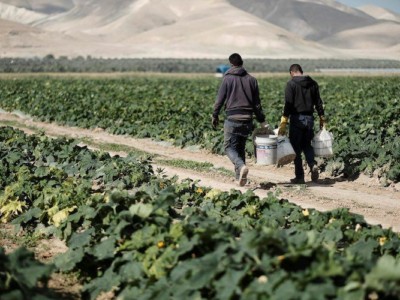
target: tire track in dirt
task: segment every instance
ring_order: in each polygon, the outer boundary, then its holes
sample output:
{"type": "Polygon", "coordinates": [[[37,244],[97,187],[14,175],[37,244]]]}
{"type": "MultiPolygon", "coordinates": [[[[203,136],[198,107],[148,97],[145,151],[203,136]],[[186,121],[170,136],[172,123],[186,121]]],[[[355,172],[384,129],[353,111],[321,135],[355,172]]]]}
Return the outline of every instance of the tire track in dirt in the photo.
{"type": "MultiPolygon", "coordinates": [[[[266,197],[271,191],[280,190],[279,196],[299,205],[305,208],[313,208],[323,211],[339,208],[349,208],[351,212],[363,215],[369,224],[380,224],[386,228],[392,227],[396,231],[400,231],[400,192],[392,188],[381,188],[375,179],[362,176],[356,181],[346,181],[341,178],[332,178],[322,175],[319,183],[310,182],[310,175],[306,176],[306,187],[287,184],[290,178],[294,176],[293,164],[278,168],[271,166],[258,166],[251,160],[247,162],[250,171],[249,176],[250,184],[245,187],[238,187],[233,179],[209,173],[200,173],[195,171],[161,165],[155,161],[154,166],[163,168],[167,176],[178,175],[180,179],[190,178],[195,180],[199,180],[202,185],[227,191],[237,188],[243,192],[252,188],[257,196],[266,197]],[[269,183],[276,186],[270,190],[261,189],[259,183],[269,183]]],[[[114,135],[98,129],[91,130],[74,127],[61,126],[53,123],[46,123],[37,121],[25,116],[0,112],[0,122],[19,128],[29,133],[35,132],[31,128],[36,128],[43,131],[48,135],[56,137],[63,136],[80,139],[85,138],[99,144],[116,144],[130,147],[169,159],[177,159],[212,163],[216,168],[221,167],[231,170],[233,166],[227,157],[213,154],[202,150],[194,151],[178,148],[148,139],[138,139],[128,136],[114,135]]],[[[123,156],[127,154],[119,151],[119,155],[123,156]]]]}

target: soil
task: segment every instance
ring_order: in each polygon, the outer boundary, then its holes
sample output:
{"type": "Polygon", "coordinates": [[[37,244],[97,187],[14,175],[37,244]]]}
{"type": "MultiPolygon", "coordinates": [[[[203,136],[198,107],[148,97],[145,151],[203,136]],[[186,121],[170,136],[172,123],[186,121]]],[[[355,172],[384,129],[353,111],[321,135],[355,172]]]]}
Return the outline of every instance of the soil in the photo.
{"type": "MultiPolygon", "coordinates": [[[[244,187],[238,187],[233,178],[213,173],[200,172],[161,165],[155,160],[154,167],[160,167],[164,169],[165,174],[170,176],[178,175],[180,179],[190,178],[198,181],[201,185],[228,191],[232,189],[238,189],[244,192],[251,188],[259,197],[266,197],[271,191],[279,193],[279,197],[284,198],[305,208],[314,208],[322,211],[326,211],[338,208],[348,208],[351,212],[362,215],[369,224],[379,224],[385,228],[392,228],[395,232],[400,232],[400,199],[399,184],[388,187],[381,187],[378,179],[361,175],[355,180],[350,181],[340,177],[330,177],[322,173],[317,183],[312,182],[306,169],[306,185],[291,185],[289,180],[294,176],[294,165],[290,164],[279,168],[275,166],[262,166],[255,164],[252,159],[247,162],[249,169],[249,183],[244,187]]],[[[200,149],[183,149],[149,139],[139,139],[127,136],[115,135],[108,133],[101,129],[86,129],[62,126],[52,123],[40,122],[24,115],[1,112],[0,117],[0,123],[17,127],[28,133],[33,133],[38,130],[44,131],[46,135],[57,137],[62,136],[81,139],[90,139],[96,144],[115,144],[129,147],[149,153],[155,154],[164,159],[174,159],[212,163],[216,168],[221,167],[230,170],[234,169],[232,164],[226,156],[216,155],[200,149]]],[[[126,156],[125,152],[114,153],[114,155],[126,156]]]]}
{"type": "MultiPolygon", "coordinates": [[[[15,232],[14,226],[7,224],[0,224],[0,245],[5,251],[5,253],[10,253],[22,246],[33,252],[35,254],[35,258],[44,263],[50,263],[59,254],[66,252],[68,249],[64,242],[56,238],[33,239],[29,237],[23,232],[15,232]]],[[[73,275],[58,273],[53,273],[48,282],[47,288],[42,293],[52,299],[59,299],[61,300],[66,299],[71,300],[80,299],[80,291],[82,287],[79,283],[77,278],[73,275]]]]}

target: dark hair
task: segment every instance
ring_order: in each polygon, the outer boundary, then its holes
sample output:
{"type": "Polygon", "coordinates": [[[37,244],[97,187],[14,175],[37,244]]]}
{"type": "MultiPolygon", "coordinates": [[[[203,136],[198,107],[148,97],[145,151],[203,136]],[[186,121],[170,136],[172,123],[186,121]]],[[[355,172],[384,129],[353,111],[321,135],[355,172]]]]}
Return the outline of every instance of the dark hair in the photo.
{"type": "Polygon", "coordinates": [[[241,57],[238,53],[234,53],[229,56],[229,62],[234,66],[241,66],[243,65],[243,61],[241,57]]]}
{"type": "Polygon", "coordinates": [[[300,72],[302,75],[303,73],[302,67],[298,64],[292,64],[289,69],[289,72],[300,72]]]}

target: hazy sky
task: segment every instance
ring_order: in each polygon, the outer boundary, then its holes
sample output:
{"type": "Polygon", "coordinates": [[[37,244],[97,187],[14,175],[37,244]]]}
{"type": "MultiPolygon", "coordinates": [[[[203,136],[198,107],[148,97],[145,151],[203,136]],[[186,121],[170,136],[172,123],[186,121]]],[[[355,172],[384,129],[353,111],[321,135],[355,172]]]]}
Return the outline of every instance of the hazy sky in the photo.
{"type": "Polygon", "coordinates": [[[395,12],[400,13],[400,0],[338,0],[336,1],[341,2],[349,6],[357,7],[370,4],[383,7],[391,10],[395,12]]]}

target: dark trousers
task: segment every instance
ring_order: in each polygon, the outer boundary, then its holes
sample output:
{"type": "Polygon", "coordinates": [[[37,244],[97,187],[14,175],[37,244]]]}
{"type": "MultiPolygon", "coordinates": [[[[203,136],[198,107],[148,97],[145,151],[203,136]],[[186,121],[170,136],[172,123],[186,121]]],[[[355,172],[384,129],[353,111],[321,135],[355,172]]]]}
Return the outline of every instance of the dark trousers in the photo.
{"type": "Polygon", "coordinates": [[[294,162],[295,166],[295,174],[296,178],[304,178],[304,171],[302,163],[302,153],[304,153],[307,163],[310,168],[311,169],[315,163],[314,155],[314,151],[311,145],[311,142],[314,135],[314,120],[313,116],[303,115],[291,115],[290,120],[289,134],[289,138],[296,155],[294,162]]]}
{"type": "Polygon", "coordinates": [[[237,121],[225,120],[224,125],[224,147],[225,153],[234,165],[235,175],[236,173],[236,179],[239,179],[240,171],[241,167],[245,164],[245,152],[246,142],[249,135],[253,131],[253,126],[252,121],[244,122],[237,121]]]}

